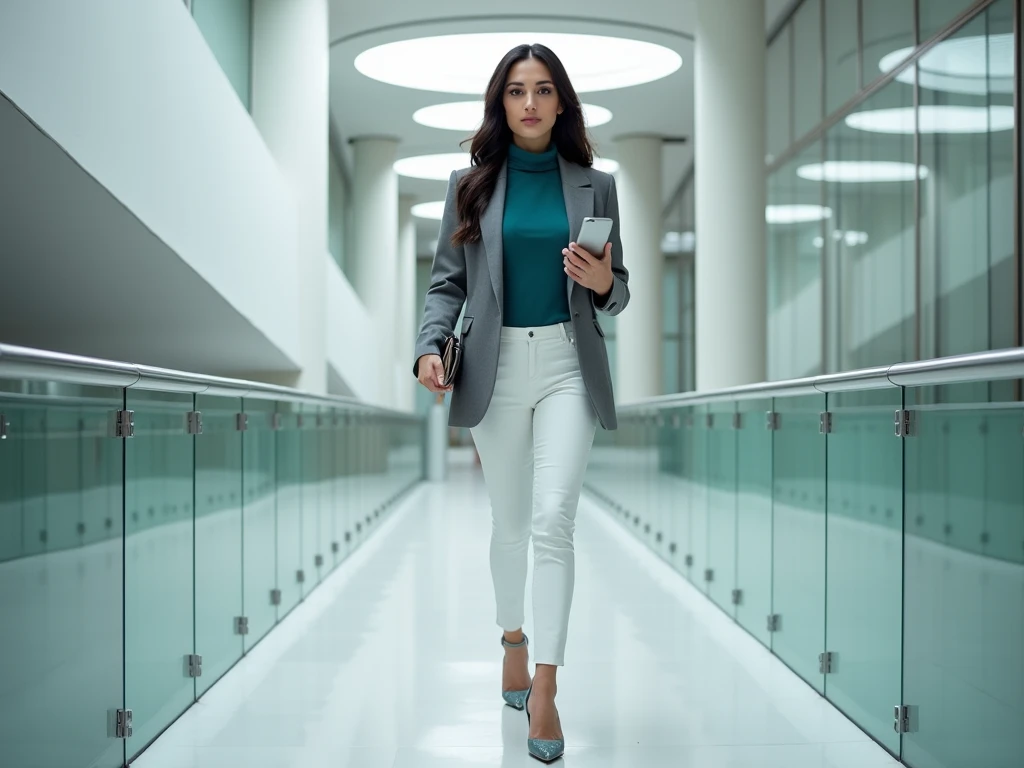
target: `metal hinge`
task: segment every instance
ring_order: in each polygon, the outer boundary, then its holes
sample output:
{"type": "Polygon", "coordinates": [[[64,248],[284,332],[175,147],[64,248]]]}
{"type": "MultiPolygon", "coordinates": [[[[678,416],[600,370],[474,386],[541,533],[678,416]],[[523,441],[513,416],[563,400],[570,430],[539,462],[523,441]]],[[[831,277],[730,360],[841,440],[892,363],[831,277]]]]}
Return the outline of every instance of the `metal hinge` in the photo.
{"type": "Polygon", "coordinates": [[[820,415],[820,423],[819,430],[820,434],[831,434],[833,425],[832,414],[831,412],[822,412],[820,415]]]}
{"type": "Polygon", "coordinates": [[[186,676],[192,678],[199,678],[202,674],[202,656],[194,654],[189,654],[185,656],[186,672],[186,676]]]}
{"type": "Polygon", "coordinates": [[[826,652],[819,654],[819,670],[821,674],[831,674],[835,671],[836,655],[832,652],[826,652]]]}
{"type": "Polygon", "coordinates": [[[781,615],[777,614],[772,614],[767,617],[767,632],[772,633],[779,632],[781,628],[781,615]]]}
{"type": "Polygon", "coordinates": [[[766,413],[766,429],[770,431],[778,431],[780,427],[780,415],[778,412],[770,411],[766,413]]]}
{"type": "Polygon", "coordinates": [[[317,554],[314,559],[315,566],[319,568],[324,565],[324,559],[323,555],[317,554]]]}
{"type": "Polygon", "coordinates": [[[904,438],[914,436],[914,412],[909,410],[899,410],[895,412],[894,420],[895,436],[904,438]]]}
{"type": "Polygon", "coordinates": [[[302,414],[298,414],[296,420],[298,429],[302,429],[304,425],[304,418],[302,414]]]}
{"type": "Polygon", "coordinates": [[[738,606],[742,604],[743,594],[742,589],[734,589],[732,592],[732,603],[738,606]]]}
{"type": "Polygon", "coordinates": [[[732,420],[732,424],[734,429],[738,430],[742,429],[742,414],[737,412],[733,414],[732,420]]]}
{"type": "Polygon", "coordinates": [[[691,568],[694,564],[694,558],[692,554],[687,554],[684,561],[686,566],[691,568]]]}
{"type": "Polygon", "coordinates": [[[187,433],[191,435],[199,435],[203,433],[202,418],[202,414],[198,411],[192,411],[187,414],[187,433]]]}
{"type": "Polygon", "coordinates": [[[298,570],[296,575],[297,583],[305,583],[305,574],[303,570],[298,570]]]}
{"type": "Polygon", "coordinates": [[[714,414],[708,413],[710,414],[706,414],[705,422],[708,429],[712,429],[714,426],[714,414]]]}
{"type": "Polygon", "coordinates": [[[242,432],[247,431],[248,427],[248,415],[245,413],[237,413],[236,416],[236,430],[242,432]]]}
{"type": "Polygon", "coordinates": [[[917,707],[902,705],[898,705],[894,707],[894,721],[893,728],[896,733],[909,733],[918,731],[916,723],[917,713],[917,707]]]}
{"type": "Polygon", "coordinates": [[[336,554],[340,552],[340,546],[339,542],[332,542],[331,547],[331,549],[332,553],[336,554]]]}
{"type": "Polygon", "coordinates": [[[134,411],[128,410],[120,410],[113,413],[113,433],[115,438],[130,438],[134,437],[134,411]]]}
{"type": "Polygon", "coordinates": [[[282,423],[281,414],[277,413],[273,413],[271,416],[271,429],[275,431],[280,430],[282,423]]]}
{"type": "Polygon", "coordinates": [[[271,605],[277,606],[281,604],[282,594],[280,589],[272,589],[270,595],[271,605]]]}
{"type": "Polygon", "coordinates": [[[235,617],[235,633],[239,635],[247,635],[249,631],[249,622],[248,617],[243,616],[235,617]]]}
{"type": "Polygon", "coordinates": [[[704,580],[709,583],[714,581],[714,573],[713,569],[706,569],[704,575],[704,580]]]}
{"type": "Polygon", "coordinates": [[[120,709],[115,711],[114,738],[119,739],[129,739],[133,734],[132,720],[133,722],[132,710],[120,709]]]}
{"type": "Polygon", "coordinates": [[[8,436],[8,431],[9,425],[4,414],[0,413],[0,440],[6,440],[8,436]]]}

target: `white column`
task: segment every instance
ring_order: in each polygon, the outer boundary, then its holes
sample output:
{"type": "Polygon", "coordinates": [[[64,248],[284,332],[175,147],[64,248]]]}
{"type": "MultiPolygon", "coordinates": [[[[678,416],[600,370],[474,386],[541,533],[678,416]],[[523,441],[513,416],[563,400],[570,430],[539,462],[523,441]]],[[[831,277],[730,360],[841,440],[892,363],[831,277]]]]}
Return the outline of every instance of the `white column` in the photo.
{"type": "Polygon", "coordinates": [[[662,250],[662,142],[659,137],[635,136],[618,138],[616,144],[620,169],[616,175],[624,265],[629,271],[630,303],[627,309],[616,318],[616,343],[617,365],[616,399],[620,404],[662,394],[662,303],[662,287],[664,256],[662,250]]]}
{"type": "Polygon", "coordinates": [[[327,0],[255,0],[253,7],[253,29],[252,116],[294,195],[297,239],[294,264],[299,276],[301,346],[300,350],[302,370],[296,382],[297,387],[316,393],[326,393],[326,267],[328,212],[328,177],[329,41],[327,0]]]}
{"type": "Polygon", "coordinates": [[[352,251],[351,256],[353,287],[364,303],[372,321],[379,354],[376,360],[378,403],[389,406],[395,406],[396,290],[398,255],[398,180],[393,168],[398,144],[393,138],[358,138],[353,143],[352,251]]]}
{"type": "Polygon", "coordinates": [[[412,369],[416,335],[415,319],[416,301],[416,223],[411,211],[415,198],[402,195],[399,199],[399,225],[396,303],[397,307],[396,354],[396,405],[400,408],[412,411],[414,406],[416,380],[412,376],[412,369]]]}
{"type": "Polygon", "coordinates": [[[766,306],[765,187],[764,0],[698,0],[695,58],[695,86],[696,294],[696,387],[700,391],[763,381],[766,374],[766,306]]]}

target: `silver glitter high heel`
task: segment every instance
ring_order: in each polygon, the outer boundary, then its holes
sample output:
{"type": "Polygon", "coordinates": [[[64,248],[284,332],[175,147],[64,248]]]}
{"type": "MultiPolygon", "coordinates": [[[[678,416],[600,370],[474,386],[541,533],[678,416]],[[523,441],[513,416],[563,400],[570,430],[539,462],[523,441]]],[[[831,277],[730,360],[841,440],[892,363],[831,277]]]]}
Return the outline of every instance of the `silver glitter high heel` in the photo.
{"type": "MultiPolygon", "coordinates": [[[[515,709],[520,711],[524,710],[526,699],[529,689],[518,691],[502,691],[502,696],[506,704],[515,709]]],[[[518,648],[528,644],[528,638],[524,633],[522,642],[516,643],[512,643],[508,642],[502,633],[501,642],[502,646],[506,648],[518,648]]]]}
{"type": "MultiPolygon", "coordinates": [[[[531,756],[543,762],[548,763],[555,761],[564,754],[565,746],[564,739],[552,740],[547,740],[528,738],[528,751],[531,756]]],[[[523,706],[526,710],[529,725],[531,717],[528,708],[529,695],[532,691],[532,684],[527,693],[526,701],[523,706]]]]}

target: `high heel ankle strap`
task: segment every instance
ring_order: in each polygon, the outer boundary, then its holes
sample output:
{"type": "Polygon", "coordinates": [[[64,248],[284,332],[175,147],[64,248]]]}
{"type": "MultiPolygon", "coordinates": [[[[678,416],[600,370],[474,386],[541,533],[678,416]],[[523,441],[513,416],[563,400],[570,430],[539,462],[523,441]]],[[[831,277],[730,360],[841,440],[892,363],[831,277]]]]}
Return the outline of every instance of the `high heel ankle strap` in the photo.
{"type": "Polygon", "coordinates": [[[528,638],[524,632],[522,641],[518,643],[511,643],[507,641],[503,634],[501,637],[501,643],[504,647],[509,648],[516,648],[521,647],[528,644],[528,638]]]}

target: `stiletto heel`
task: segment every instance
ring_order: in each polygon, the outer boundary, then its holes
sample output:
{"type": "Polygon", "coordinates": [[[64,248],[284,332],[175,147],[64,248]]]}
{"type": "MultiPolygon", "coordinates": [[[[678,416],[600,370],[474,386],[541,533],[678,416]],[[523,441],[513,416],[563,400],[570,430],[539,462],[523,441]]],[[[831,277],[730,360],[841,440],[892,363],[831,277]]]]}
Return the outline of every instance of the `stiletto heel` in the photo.
{"type": "MultiPolygon", "coordinates": [[[[547,740],[528,738],[528,751],[531,756],[546,763],[554,762],[564,754],[564,739],[552,740],[547,740]]],[[[524,708],[526,710],[528,721],[528,728],[531,719],[528,707],[529,696],[532,691],[532,684],[530,688],[527,692],[524,708]]]]}
{"type": "MultiPolygon", "coordinates": [[[[522,690],[518,691],[502,691],[502,696],[506,704],[515,709],[520,711],[524,710],[528,690],[522,690]]],[[[511,643],[506,640],[503,633],[501,639],[501,643],[504,648],[518,648],[528,644],[528,638],[524,633],[522,642],[516,643],[511,643]]]]}

